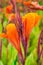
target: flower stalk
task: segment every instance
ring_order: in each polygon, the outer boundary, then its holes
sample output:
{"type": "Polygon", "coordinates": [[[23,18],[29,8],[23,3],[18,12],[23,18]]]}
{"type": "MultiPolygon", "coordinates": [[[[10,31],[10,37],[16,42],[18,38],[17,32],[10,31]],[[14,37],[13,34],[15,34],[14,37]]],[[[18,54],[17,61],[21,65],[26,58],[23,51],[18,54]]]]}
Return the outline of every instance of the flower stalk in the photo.
{"type": "MultiPolygon", "coordinates": [[[[40,64],[40,59],[42,54],[42,62],[43,60],[43,25],[42,28],[39,39],[38,44],[38,64],[40,64]],[[42,48],[42,50],[40,50],[40,45],[42,48]]],[[[43,24],[43,19],[42,21],[42,26],[43,24]]],[[[43,65],[43,61],[42,64],[43,65]]]]}

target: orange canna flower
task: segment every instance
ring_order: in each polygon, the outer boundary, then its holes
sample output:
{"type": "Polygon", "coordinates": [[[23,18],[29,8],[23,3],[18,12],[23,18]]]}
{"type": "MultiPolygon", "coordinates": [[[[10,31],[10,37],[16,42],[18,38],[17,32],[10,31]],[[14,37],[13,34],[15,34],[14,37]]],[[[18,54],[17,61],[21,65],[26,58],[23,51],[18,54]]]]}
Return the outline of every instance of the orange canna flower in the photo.
{"type": "MultiPolygon", "coordinates": [[[[22,17],[23,30],[23,35],[28,41],[28,38],[34,26],[36,26],[41,17],[42,16],[40,16],[36,13],[28,13],[22,17]]],[[[4,33],[0,34],[0,37],[6,38],[12,42],[11,44],[18,50],[19,53],[21,51],[20,46],[20,38],[17,31],[15,24],[11,23],[7,25],[6,28],[6,34],[4,33]]],[[[12,16],[11,15],[11,17],[12,17],[12,16]]]]}
{"type": "MultiPolygon", "coordinates": [[[[36,26],[41,17],[42,16],[40,16],[36,13],[28,13],[22,17],[22,22],[24,27],[23,30],[23,34],[27,39],[29,35],[34,26],[36,26]]],[[[13,16],[15,19],[15,14],[10,14],[12,15],[8,18],[13,19],[13,16]]]]}
{"type": "Polygon", "coordinates": [[[6,13],[11,13],[13,7],[11,6],[13,5],[8,5],[6,8],[6,13]]]}
{"type": "Polygon", "coordinates": [[[7,34],[3,33],[1,35],[0,33],[0,37],[7,38],[8,38],[7,34]]]}
{"type": "Polygon", "coordinates": [[[11,44],[18,50],[18,52],[22,51],[20,49],[20,38],[17,31],[15,24],[11,23],[7,25],[6,28],[6,34],[4,33],[0,34],[0,37],[7,38],[9,41],[10,39],[11,44]]]}
{"type": "Polygon", "coordinates": [[[14,13],[10,14],[10,17],[8,18],[14,19],[15,18],[15,14],[14,13]]]}
{"type": "Polygon", "coordinates": [[[31,1],[26,2],[25,0],[23,4],[26,6],[29,6],[31,3],[31,1]]]}
{"type": "Polygon", "coordinates": [[[27,40],[29,36],[31,32],[31,30],[32,30],[34,26],[36,26],[41,17],[36,13],[27,13],[26,15],[22,17],[22,22],[24,26],[23,31],[23,35],[24,35],[27,40]]]}
{"type": "Polygon", "coordinates": [[[8,18],[9,21],[14,20],[15,16],[15,14],[13,13],[11,13],[8,18]]]}
{"type": "Polygon", "coordinates": [[[14,20],[15,16],[15,14],[13,13],[10,14],[6,13],[5,15],[8,20],[10,21],[14,20]]]}
{"type": "Polygon", "coordinates": [[[34,14],[35,16],[35,24],[34,25],[36,26],[38,22],[41,18],[42,17],[36,14],[34,14]]]}

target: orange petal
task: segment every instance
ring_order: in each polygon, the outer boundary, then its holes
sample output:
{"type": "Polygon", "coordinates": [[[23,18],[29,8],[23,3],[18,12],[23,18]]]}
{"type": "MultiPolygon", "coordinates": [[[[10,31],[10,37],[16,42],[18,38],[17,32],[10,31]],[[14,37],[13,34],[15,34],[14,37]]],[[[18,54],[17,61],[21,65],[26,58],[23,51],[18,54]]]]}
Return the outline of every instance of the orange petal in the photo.
{"type": "MultiPolygon", "coordinates": [[[[35,13],[27,13],[26,15],[22,17],[22,21],[24,26],[23,33],[26,38],[28,38],[30,33],[31,33],[31,31],[33,28],[35,24],[37,24],[38,21],[37,18],[38,15],[35,13]]],[[[39,18],[38,17],[38,19],[39,19],[39,18]]]]}
{"type": "Polygon", "coordinates": [[[13,5],[10,5],[6,7],[6,13],[11,13],[13,7],[11,6],[13,5]]]}
{"type": "Polygon", "coordinates": [[[8,38],[8,37],[5,33],[1,33],[3,34],[0,34],[0,39],[1,37],[4,38],[8,38]]]}
{"type": "Polygon", "coordinates": [[[31,3],[31,1],[25,2],[24,0],[24,5],[27,6],[29,6],[31,3]]]}
{"type": "Polygon", "coordinates": [[[35,14],[35,27],[41,18],[41,16],[37,14],[35,14]]]}
{"type": "Polygon", "coordinates": [[[15,24],[11,23],[6,26],[7,34],[9,39],[12,43],[12,44],[20,53],[20,38],[17,31],[15,24]]]}
{"type": "Polygon", "coordinates": [[[10,14],[8,19],[11,21],[12,20],[14,20],[15,16],[15,14],[13,13],[11,14],[10,14]]]}

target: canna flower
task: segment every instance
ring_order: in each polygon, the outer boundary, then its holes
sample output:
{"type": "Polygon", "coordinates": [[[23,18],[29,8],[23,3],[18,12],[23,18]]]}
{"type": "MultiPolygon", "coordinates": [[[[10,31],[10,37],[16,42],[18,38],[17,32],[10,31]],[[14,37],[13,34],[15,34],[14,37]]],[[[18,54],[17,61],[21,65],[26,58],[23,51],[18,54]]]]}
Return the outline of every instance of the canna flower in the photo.
{"type": "Polygon", "coordinates": [[[11,13],[8,18],[9,21],[11,21],[15,19],[15,14],[13,13],[11,13]]]}
{"type": "Polygon", "coordinates": [[[29,5],[35,6],[36,4],[36,7],[38,3],[36,2],[28,1],[26,2],[25,0],[23,4],[26,6],[31,6],[29,5]]]}
{"type": "Polygon", "coordinates": [[[23,30],[23,35],[24,35],[27,40],[34,26],[36,26],[41,17],[42,16],[40,16],[36,13],[28,13],[22,17],[22,22],[24,27],[23,30]]]}
{"type": "Polygon", "coordinates": [[[23,3],[25,4],[24,5],[32,9],[39,10],[43,10],[43,6],[41,6],[37,3],[39,2],[28,1],[23,3]]]}
{"type": "Polygon", "coordinates": [[[15,24],[11,23],[7,25],[6,28],[6,33],[4,33],[0,34],[0,37],[7,38],[11,43],[18,51],[19,53],[20,51],[20,39],[16,28],[15,24]]]}
{"type": "MultiPolygon", "coordinates": [[[[22,20],[23,28],[23,36],[24,36],[27,41],[28,39],[28,38],[34,26],[36,26],[41,17],[42,16],[40,16],[36,13],[27,13],[26,15],[22,16],[22,20]]],[[[10,39],[11,44],[18,50],[19,53],[21,51],[20,46],[20,38],[17,31],[15,24],[11,23],[7,25],[6,28],[6,34],[4,33],[0,34],[0,37],[7,38],[9,41],[10,39]]],[[[13,16],[11,16],[15,14],[13,14],[9,17],[12,18],[13,16]]],[[[14,16],[14,17],[15,17],[16,16],[14,16]]]]}
{"type": "Polygon", "coordinates": [[[11,13],[12,9],[13,9],[12,5],[8,5],[6,8],[6,13],[11,13]]]}
{"type": "Polygon", "coordinates": [[[15,14],[13,13],[9,15],[11,16],[8,18],[13,19],[15,18],[15,14]]]}
{"type": "MultiPolygon", "coordinates": [[[[27,39],[30,34],[32,29],[33,29],[34,26],[36,26],[41,17],[42,16],[40,16],[36,13],[27,13],[26,15],[22,16],[23,29],[23,34],[26,38],[27,39]]],[[[11,14],[9,17],[9,20],[11,20],[15,18],[15,14],[11,14]]]]}
{"type": "MultiPolygon", "coordinates": [[[[36,13],[28,13],[23,16],[22,17],[23,29],[23,35],[27,40],[29,36],[33,28],[33,27],[37,25],[41,17],[42,16],[40,16],[36,13]]],[[[12,14],[10,18],[11,19],[12,18],[12,14]]],[[[14,13],[14,15],[15,15],[15,14],[14,13]]],[[[15,17],[14,16],[14,18],[15,18],[15,17]]]]}
{"type": "Polygon", "coordinates": [[[27,3],[25,0],[23,4],[26,6],[30,6],[31,2],[32,1],[28,1],[27,3]]]}
{"type": "Polygon", "coordinates": [[[14,20],[15,16],[15,14],[13,13],[10,14],[6,13],[5,15],[8,20],[10,21],[14,20]]]}

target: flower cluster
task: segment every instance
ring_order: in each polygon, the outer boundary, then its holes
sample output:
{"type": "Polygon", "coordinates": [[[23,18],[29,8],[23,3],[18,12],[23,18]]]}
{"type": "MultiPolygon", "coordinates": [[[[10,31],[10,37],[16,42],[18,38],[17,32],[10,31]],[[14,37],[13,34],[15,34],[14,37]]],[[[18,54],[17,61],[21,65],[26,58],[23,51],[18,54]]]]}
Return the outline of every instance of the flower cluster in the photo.
{"type": "MultiPolygon", "coordinates": [[[[36,26],[41,17],[36,13],[28,13],[23,16],[22,17],[22,21],[21,21],[23,25],[22,35],[23,35],[25,39],[27,39],[28,42],[28,38],[34,26],[36,26]]],[[[9,23],[6,27],[6,33],[4,33],[0,34],[0,37],[3,37],[8,39],[8,41],[9,39],[12,45],[13,43],[13,45],[20,53],[20,37],[17,30],[16,25],[13,23],[9,23]]],[[[12,15],[11,13],[10,17],[11,19],[15,18],[15,14],[12,15]],[[14,16],[14,17],[13,18],[13,16],[14,16]]],[[[19,31],[20,31],[20,30],[19,29],[19,31]]]]}
{"type": "MultiPolygon", "coordinates": [[[[36,13],[31,12],[29,13],[24,14],[26,15],[20,16],[20,15],[16,8],[16,4],[15,0],[11,0],[13,1],[12,4],[6,7],[6,13],[7,15],[10,14],[8,17],[9,22],[8,23],[5,29],[6,32],[4,32],[0,34],[0,38],[4,38],[8,39],[8,42],[9,40],[14,47],[15,47],[18,52],[19,55],[20,53],[20,58],[22,59],[20,59],[22,63],[24,65],[23,63],[25,63],[25,58],[23,58],[26,57],[27,51],[28,41],[30,34],[32,30],[38,23],[41,18],[41,16],[36,13]],[[21,46],[20,45],[22,44],[23,45],[24,51],[25,56],[23,57],[22,55],[21,46]],[[12,10],[16,10],[14,11],[12,13],[12,10]],[[19,42],[23,42],[21,43],[19,42]],[[10,22],[11,21],[13,22],[10,22]]],[[[28,2],[26,2],[22,3],[26,6],[28,6],[32,5],[33,7],[38,8],[39,7],[40,9],[39,4],[38,7],[36,7],[36,5],[34,5],[37,4],[35,1],[35,3],[30,1],[28,2]]],[[[23,1],[21,0],[20,0],[21,3],[23,1]]],[[[18,2],[20,1],[18,0],[16,1],[18,2]]]]}

